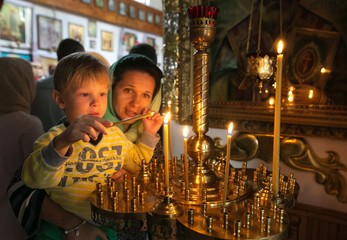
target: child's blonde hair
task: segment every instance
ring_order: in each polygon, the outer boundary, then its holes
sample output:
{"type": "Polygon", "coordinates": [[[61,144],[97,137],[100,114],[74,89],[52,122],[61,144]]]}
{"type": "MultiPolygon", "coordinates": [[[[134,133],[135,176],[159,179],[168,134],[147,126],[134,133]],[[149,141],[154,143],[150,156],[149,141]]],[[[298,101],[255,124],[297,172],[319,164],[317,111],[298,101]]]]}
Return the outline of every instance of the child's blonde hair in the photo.
{"type": "Polygon", "coordinates": [[[63,94],[69,89],[73,88],[75,86],[80,86],[83,82],[88,81],[101,81],[100,84],[106,84],[110,87],[110,77],[108,72],[108,68],[97,58],[89,54],[82,52],[78,52],[69,55],[61,59],[58,64],[55,71],[54,76],[54,88],[58,91],[63,94]]]}

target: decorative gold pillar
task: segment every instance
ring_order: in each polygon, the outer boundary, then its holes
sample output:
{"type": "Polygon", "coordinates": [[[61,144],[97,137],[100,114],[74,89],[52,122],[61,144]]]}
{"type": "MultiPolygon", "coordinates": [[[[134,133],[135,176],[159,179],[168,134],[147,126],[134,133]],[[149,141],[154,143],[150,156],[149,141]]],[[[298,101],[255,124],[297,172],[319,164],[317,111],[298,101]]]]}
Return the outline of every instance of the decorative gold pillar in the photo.
{"type": "Polygon", "coordinates": [[[188,154],[195,162],[195,166],[193,175],[190,180],[192,186],[190,188],[193,198],[200,198],[202,189],[208,189],[213,191],[217,190],[217,185],[218,183],[216,175],[206,166],[206,161],[212,157],[214,143],[212,139],[206,135],[208,128],[207,120],[208,100],[209,70],[208,71],[209,61],[209,56],[208,49],[210,44],[213,40],[215,35],[215,27],[218,10],[216,7],[203,5],[189,7],[190,26],[189,30],[190,36],[190,40],[196,50],[193,57],[194,58],[193,75],[194,80],[193,87],[193,132],[196,134],[188,139],[188,154]]]}

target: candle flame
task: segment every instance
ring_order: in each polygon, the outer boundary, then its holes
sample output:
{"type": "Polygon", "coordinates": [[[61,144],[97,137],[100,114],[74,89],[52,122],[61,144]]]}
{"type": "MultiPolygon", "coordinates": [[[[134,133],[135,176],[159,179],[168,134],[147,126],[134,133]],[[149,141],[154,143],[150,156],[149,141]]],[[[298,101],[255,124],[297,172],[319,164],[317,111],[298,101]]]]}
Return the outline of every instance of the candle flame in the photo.
{"type": "Polygon", "coordinates": [[[187,138],[188,134],[188,126],[184,126],[183,131],[183,137],[186,138],[187,138]]]}
{"type": "Polygon", "coordinates": [[[278,44],[277,49],[278,54],[282,54],[283,48],[283,42],[281,39],[278,44]]]}
{"type": "Polygon", "coordinates": [[[168,102],[168,106],[171,106],[171,102],[172,103],[170,99],[168,102]]]}
{"type": "Polygon", "coordinates": [[[294,95],[292,91],[288,91],[288,102],[293,102],[294,100],[294,95]]]}
{"type": "Polygon", "coordinates": [[[332,72],[330,70],[323,67],[322,66],[321,71],[322,74],[328,73],[332,72]]]}
{"type": "Polygon", "coordinates": [[[233,130],[233,123],[232,121],[229,125],[228,129],[228,133],[230,136],[233,130]]]}
{"type": "Polygon", "coordinates": [[[313,98],[314,94],[314,90],[310,89],[309,91],[308,98],[311,99],[313,98]]]}
{"type": "Polygon", "coordinates": [[[168,124],[168,123],[170,119],[170,114],[171,116],[170,112],[169,112],[165,114],[164,123],[164,124],[168,124]]]}

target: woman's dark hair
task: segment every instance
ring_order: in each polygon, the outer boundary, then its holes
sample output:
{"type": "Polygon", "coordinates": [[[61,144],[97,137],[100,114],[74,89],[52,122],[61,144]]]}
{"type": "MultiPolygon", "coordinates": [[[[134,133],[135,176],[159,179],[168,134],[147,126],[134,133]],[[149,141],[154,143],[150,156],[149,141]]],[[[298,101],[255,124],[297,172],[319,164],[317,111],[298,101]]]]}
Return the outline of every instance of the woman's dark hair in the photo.
{"type": "Polygon", "coordinates": [[[129,71],[137,71],[144,72],[148,74],[154,78],[155,82],[155,88],[153,94],[153,96],[155,96],[160,88],[161,84],[161,80],[163,76],[162,72],[152,60],[145,56],[140,54],[128,54],[118,60],[114,67],[110,67],[113,69],[113,85],[115,85],[122,80],[124,74],[129,71]]]}

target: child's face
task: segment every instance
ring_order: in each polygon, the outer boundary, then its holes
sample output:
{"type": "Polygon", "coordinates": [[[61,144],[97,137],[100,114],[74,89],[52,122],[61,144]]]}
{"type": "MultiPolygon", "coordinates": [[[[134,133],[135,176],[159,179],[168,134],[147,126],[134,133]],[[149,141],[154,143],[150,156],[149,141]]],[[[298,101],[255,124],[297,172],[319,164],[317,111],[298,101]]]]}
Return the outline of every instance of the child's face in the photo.
{"type": "Polygon", "coordinates": [[[123,75],[123,79],[115,86],[113,93],[113,103],[112,103],[117,115],[121,119],[129,118],[142,113],[145,108],[149,108],[152,100],[155,86],[155,81],[153,77],[147,73],[138,71],[128,71],[123,75]]]}
{"type": "Polygon", "coordinates": [[[83,114],[86,115],[92,115],[100,117],[103,117],[106,111],[107,104],[107,100],[108,84],[96,81],[85,81],[82,85],[78,86],[73,86],[65,93],[61,95],[62,101],[59,105],[64,111],[67,118],[69,122],[73,121],[83,114]]]}

